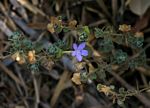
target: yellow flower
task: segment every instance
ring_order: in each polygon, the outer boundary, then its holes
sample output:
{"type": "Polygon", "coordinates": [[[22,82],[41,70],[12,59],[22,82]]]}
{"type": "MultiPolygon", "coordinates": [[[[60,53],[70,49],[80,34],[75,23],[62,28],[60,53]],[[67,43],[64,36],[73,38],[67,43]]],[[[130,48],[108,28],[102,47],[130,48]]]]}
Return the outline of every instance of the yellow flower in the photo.
{"type": "Polygon", "coordinates": [[[51,21],[47,26],[47,30],[52,33],[56,32],[55,31],[55,27],[56,25],[61,26],[62,25],[62,21],[60,20],[56,17],[51,17],[50,20],[51,21]]]}
{"type": "Polygon", "coordinates": [[[119,30],[123,32],[127,32],[131,30],[131,25],[123,24],[121,25],[119,25],[119,30]]]}
{"type": "Polygon", "coordinates": [[[34,63],[36,62],[35,54],[35,50],[30,51],[28,53],[28,57],[29,63],[33,64],[34,63]]]}
{"type": "Polygon", "coordinates": [[[51,23],[50,22],[47,26],[47,30],[52,33],[54,33],[55,32],[54,27],[55,26],[51,23]]]}
{"type": "Polygon", "coordinates": [[[80,77],[80,73],[74,73],[72,79],[71,79],[76,85],[80,85],[81,84],[80,77]]]}
{"type": "Polygon", "coordinates": [[[24,64],[26,61],[24,57],[18,52],[17,52],[11,56],[13,60],[17,61],[19,64],[24,64]]]}
{"type": "Polygon", "coordinates": [[[112,94],[112,92],[111,88],[105,85],[99,84],[97,87],[98,91],[104,93],[107,97],[111,92],[112,94]]]}
{"type": "Polygon", "coordinates": [[[75,64],[75,67],[76,71],[79,71],[85,67],[86,63],[87,62],[79,62],[75,64]]]}
{"type": "Polygon", "coordinates": [[[77,21],[75,20],[71,20],[71,22],[70,20],[68,24],[69,28],[74,29],[77,23],[77,21]]]}

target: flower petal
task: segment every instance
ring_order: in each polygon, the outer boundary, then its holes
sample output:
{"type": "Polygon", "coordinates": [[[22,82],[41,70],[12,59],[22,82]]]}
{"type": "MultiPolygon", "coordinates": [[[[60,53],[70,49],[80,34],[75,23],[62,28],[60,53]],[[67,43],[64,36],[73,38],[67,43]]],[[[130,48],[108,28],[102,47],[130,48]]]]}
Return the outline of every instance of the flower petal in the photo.
{"type": "Polygon", "coordinates": [[[76,57],[79,62],[82,61],[82,57],[79,53],[77,56],[76,54],[76,57]]]}
{"type": "Polygon", "coordinates": [[[77,44],[75,42],[73,45],[73,49],[76,50],[77,48],[77,44]]]}
{"type": "Polygon", "coordinates": [[[87,56],[88,55],[88,51],[86,50],[81,50],[81,54],[84,56],[87,56]]]}
{"type": "Polygon", "coordinates": [[[86,43],[84,42],[82,43],[78,46],[78,50],[83,50],[81,49],[85,48],[86,43]]]}
{"type": "Polygon", "coordinates": [[[72,56],[75,56],[76,55],[76,51],[72,51],[72,56]]]}

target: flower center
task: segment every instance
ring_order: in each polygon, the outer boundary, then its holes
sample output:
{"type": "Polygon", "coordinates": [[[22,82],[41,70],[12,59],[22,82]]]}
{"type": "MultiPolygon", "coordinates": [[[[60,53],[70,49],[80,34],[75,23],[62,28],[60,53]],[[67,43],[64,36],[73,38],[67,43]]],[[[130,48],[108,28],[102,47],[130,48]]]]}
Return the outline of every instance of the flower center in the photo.
{"type": "Polygon", "coordinates": [[[76,54],[79,55],[81,55],[81,50],[76,50],[76,54]]]}

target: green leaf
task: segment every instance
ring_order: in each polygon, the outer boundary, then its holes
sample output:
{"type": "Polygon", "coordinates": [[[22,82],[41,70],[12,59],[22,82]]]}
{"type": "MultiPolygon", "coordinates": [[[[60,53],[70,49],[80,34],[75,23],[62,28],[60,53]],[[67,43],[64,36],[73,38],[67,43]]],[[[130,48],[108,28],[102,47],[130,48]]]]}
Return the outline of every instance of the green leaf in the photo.
{"type": "Polygon", "coordinates": [[[19,31],[17,31],[13,32],[13,33],[10,37],[10,39],[16,40],[20,38],[22,35],[23,34],[19,31]]]}
{"type": "Polygon", "coordinates": [[[106,78],[106,74],[104,69],[100,67],[100,68],[97,69],[95,73],[96,73],[98,79],[99,78],[101,80],[105,80],[106,78]]]}
{"type": "Polygon", "coordinates": [[[112,50],[114,47],[112,40],[108,39],[102,39],[104,40],[99,40],[98,42],[99,48],[98,49],[103,52],[106,53],[112,51],[112,50]]]}
{"type": "Polygon", "coordinates": [[[115,89],[115,86],[113,85],[108,86],[113,90],[115,89]]]}
{"type": "Polygon", "coordinates": [[[112,32],[110,28],[102,28],[104,29],[95,28],[95,29],[94,33],[96,38],[104,38],[104,36],[106,36],[110,34],[112,32]]]}
{"type": "Polygon", "coordinates": [[[120,94],[124,94],[125,93],[125,89],[123,88],[119,88],[119,92],[120,94]]]}
{"type": "Polygon", "coordinates": [[[61,58],[63,54],[63,52],[59,47],[57,54],[56,53],[56,58],[61,58]]]}
{"type": "Polygon", "coordinates": [[[92,80],[96,80],[97,79],[97,75],[95,73],[91,73],[88,77],[92,80]]]}
{"type": "Polygon", "coordinates": [[[143,46],[144,38],[142,37],[136,37],[132,35],[128,35],[127,40],[129,44],[132,48],[139,48],[143,46]]]}
{"type": "Polygon", "coordinates": [[[51,55],[55,55],[59,52],[59,48],[55,45],[50,45],[48,48],[48,53],[51,55]]]}
{"type": "Polygon", "coordinates": [[[102,84],[98,84],[97,87],[98,92],[102,87],[103,85],[102,84]]]}
{"type": "Polygon", "coordinates": [[[128,64],[131,69],[135,69],[137,67],[142,66],[146,64],[146,55],[144,51],[143,53],[142,53],[137,57],[129,61],[129,64],[128,64]]]}
{"type": "Polygon", "coordinates": [[[85,33],[87,32],[82,31],[84,32],[79,33],[79,41],[87,41],[88,37],[89,36],[85,33]]]}
{"type": "Polygon", "coordinates": [[[31,40],[24,38],[22,41],[22,45],[24,49],[30,50],[33,49],[33,45],[31,41],[31,40]]]}
{"type": "Polygon", "coordinates": [[[43,43],[37,42],[39,43],[35,43],[34,46],[33,46],[36,52],[37,53],[42,52],[40,51],[44,48],[43,43]]]}
{"type": "Polygon", "coordinates": [[[117,100],[117,104],[120,106],[124,106],[124,102],[120,100],[117,100]]]}
{"type": "Polygon", "coordinates": [[[61,25],[55,25],[54,28],[56,33],[60,33],[62,30],[63,29],[61,25]]]}
{"type": "Polygon", "coordinates": [[[68,32],[71,30],[67,27],[63,27],[63,32],[67,33],[68,32]]]}
{"type": "Polygon", "coordinates": [[[88,26],[84,26],[83,29],[85,33],[89,36],[90,35],[90,31],[88,26]]]}
{"type": "Polygon", "coordinates": [[[88,79],[87,73],[86,72],[82,72],[80,75],[80,78],[81,82],[86,83],[88,79]]]}
{"type": "Polygon", "coordinates": [[[65,46],[65,42],[62,40],[59,40],[53,44],[57,46],[57,47],[62,48],[65,46]]]}
{"type": "Polygon", "coordinates": [[[114,58],[118,64],[125,62],[128,57],[127,53],[122,51],[123,50],[117,50],[115,54],[114,58]]]}

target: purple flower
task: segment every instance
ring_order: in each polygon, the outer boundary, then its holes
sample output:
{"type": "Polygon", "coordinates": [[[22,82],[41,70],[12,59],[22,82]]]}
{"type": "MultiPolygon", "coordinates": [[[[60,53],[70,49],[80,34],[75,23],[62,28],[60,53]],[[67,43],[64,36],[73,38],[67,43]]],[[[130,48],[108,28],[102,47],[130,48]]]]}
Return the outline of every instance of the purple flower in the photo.
{"type": "Polygon", "coordinates": [[[83,49],[85,48],[85,43],[85,42],[81,43],[78,47],[76,43],[73,44],[73,47],[74,51],[72,51],[72,56],[75,56],[76,57],[78,61],[82,61],[82,56],[87,56],[88,55],[88,51],[83,49]]]}

